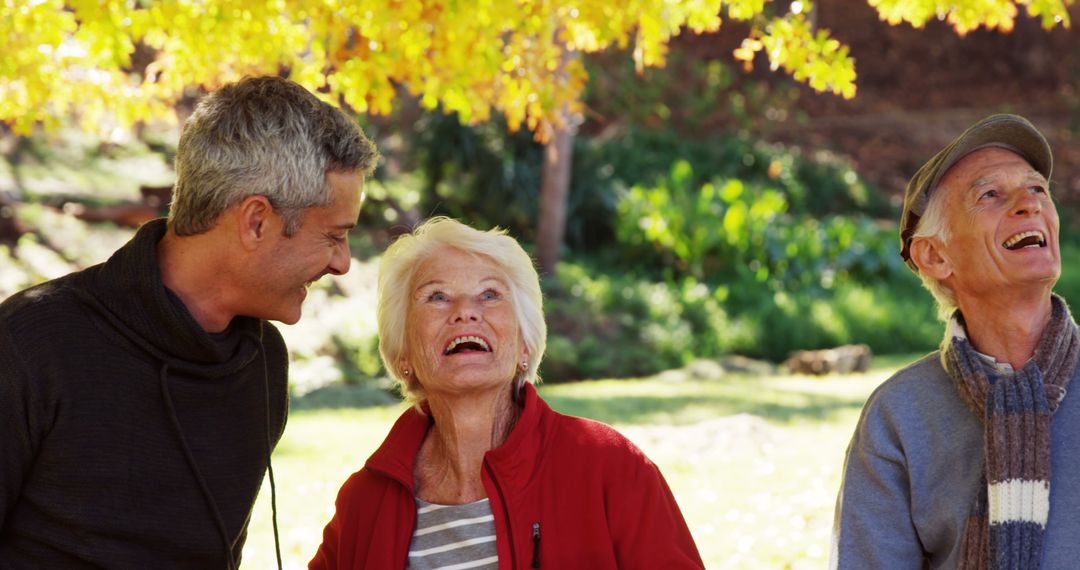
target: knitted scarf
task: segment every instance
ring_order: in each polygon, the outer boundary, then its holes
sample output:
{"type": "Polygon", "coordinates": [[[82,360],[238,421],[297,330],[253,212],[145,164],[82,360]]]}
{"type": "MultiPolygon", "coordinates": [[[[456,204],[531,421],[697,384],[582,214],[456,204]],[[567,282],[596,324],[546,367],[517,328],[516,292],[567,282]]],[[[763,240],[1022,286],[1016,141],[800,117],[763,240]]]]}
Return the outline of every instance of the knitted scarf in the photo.
{"type": "Polygon", "coordinates": [[[1041,564],[1043,537],[1049,511],[1050,459],[1051,455],[1050,420],[1063,398],[1080,354],[1080,332],[1063,299],[1053,294],[1051,317],[1031,360],[1011,375],[988,372],[986,365],[967,340],[963,316],[957,310],[949,325],[949,335],[941,354],[944,366],[965,404],[984,422],[985,461],[982,482],[964,532],[959,569],[965,570],[1037,570],[1041,564]]]}

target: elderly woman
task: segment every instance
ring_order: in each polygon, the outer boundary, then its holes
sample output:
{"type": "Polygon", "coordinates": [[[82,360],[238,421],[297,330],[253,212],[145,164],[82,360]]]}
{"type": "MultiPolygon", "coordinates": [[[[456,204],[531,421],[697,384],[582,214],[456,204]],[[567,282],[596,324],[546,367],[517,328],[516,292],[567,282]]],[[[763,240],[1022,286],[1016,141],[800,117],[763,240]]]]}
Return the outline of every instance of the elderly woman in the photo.
{"type": "Polygon", "coordinates": [[[334,517],[325,528],[323,542],[309,567],[313,569],[474,568],[588,568],[703,568],[702,562],[680,511],[659,470],[634,445],[606,424],[555,413],[538,395],[533,385],[547,340],[539,281],[531,260],[515,240],[500,231],[481,232],[448,218],[433,218],[389,247],[380,265],[378,319],[380,350],[385,366],[413,406],[401,416],[382,445],[340,489],[334,517]]]}

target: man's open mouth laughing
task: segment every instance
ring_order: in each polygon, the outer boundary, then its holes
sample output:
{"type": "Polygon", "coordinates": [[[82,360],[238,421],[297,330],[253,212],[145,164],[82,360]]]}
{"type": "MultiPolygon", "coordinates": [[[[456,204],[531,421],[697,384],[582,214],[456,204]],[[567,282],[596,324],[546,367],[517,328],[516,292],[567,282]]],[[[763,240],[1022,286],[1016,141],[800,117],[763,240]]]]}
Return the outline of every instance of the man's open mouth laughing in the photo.
{"type": "Polygon", "coordinates": [[[1018,233],[1012,236],[1005,241],[1002,246],[1010,250],[1016,250],[1028,248],[1041,248],[1046,246],[1046,239],[1043,231],[1033,230],[1018,233]]]}

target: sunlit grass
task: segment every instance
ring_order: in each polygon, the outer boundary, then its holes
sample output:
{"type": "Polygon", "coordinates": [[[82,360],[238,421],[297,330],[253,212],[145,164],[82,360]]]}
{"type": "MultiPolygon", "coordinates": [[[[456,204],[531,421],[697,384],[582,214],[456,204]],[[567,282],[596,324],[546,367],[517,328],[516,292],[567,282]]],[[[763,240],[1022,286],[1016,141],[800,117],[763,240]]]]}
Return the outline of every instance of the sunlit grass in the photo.
{"type": "MultiPolygon", "coordinates": [[[[660,466],[678,500],[709,569],[822,568],[826,562],[833,507],[845,449],[865,397],[897,366],[914,358],[906,356],[879,360],[876,368],[867,374],[818,378],[795,376],[760,377],[733,375],[702,379],[681,378],[677,372],[640,380],[604,380],[542,387],[542,394],[557,410],[602,420],[621,429],[660,466]]],[[[285,568],[304,568],[321,540],[321,529],[330,518],[337,489],[347,476],[361,467],[404,407],[396,405],[354,409],[303,409],[292,412],[286,434],[275,453],[279,522],[285,568]]],[[[275,568],[267,486],[253,515],[243,568],[275,568]]]]}

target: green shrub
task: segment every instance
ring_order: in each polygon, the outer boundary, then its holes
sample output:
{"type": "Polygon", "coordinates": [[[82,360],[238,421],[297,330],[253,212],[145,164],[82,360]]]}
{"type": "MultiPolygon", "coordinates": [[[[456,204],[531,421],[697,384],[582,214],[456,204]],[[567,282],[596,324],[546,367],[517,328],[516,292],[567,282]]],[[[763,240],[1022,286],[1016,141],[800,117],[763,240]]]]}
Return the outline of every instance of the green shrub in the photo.
{"type": "Polygon", "coordinates": [[[733,179],[723,179],[697,184],[690,163],[679,159],[672,167],[670,175],[652,186],[634,186],[624,193],[617,207],[616,234],[620,250],[627,261],[641,264],[643,250],[654,265],[672,268],[675,276],[686,275],[711,282],[742,283],[755,281],[778,292],[816,286],[828,289],[833,283],[849,280],[869,283],[908,271],[895,255],[895,232],[891,224],[882,225],[863,215],[831,216],[823,221],[810,215],[790,212],[788,200],[774,189],[733,179]]]}
{"type": "Polygon", "coordinates": [[[753,332],[751,343],[730,346],[731,352],[774,361],[784,360],[794,350],[826,348],[846,344],[867,343],[876,354],[890,354],[931,350],[939,343],[944,326],[936,320],[933,298],[913,279],[869,286],[855,283],[840,284],[831,290],[806,289],[795,292],[777,292],[770,296],[759,296],[756,304],[745,306],[735,318],[745,322],[753,332]]]}
{"type": "Polygon", "coordinates": [[[751,186],[770,186],[786,197],[793,212],[821,216],[827,214],[861,212],[875,216],[893,216],[893,211],[886,199],[873,190],[858,174],[847,160],[837,154],[821,151],[806,155],[799,148],[760,142],[743,136],[725,133],[700,138],[686,137],[667,130],[629,128],[614,139],[583,140],[575,152],[574,189],[591,186],[619,189],[639,184],[653,184],[669,175],[674,164],[680,161],[689,164],[692,173],[691,184],[697,187],[715,178],[738,179],[751,186]]]}
{"type": "MultiPolygon", "coordinates": [[[[863,181],[845,158],[824,151],[806,155],[797,148],[767,144],[728,132],[706,137],[685,137],[671,130],[641,128],[631,124],[608,136],[576,136],[572,161],[571,186],[566,205],[566,243],[569,248],[594,250],[610,246],[616,237],[613,220],[620,193],[636,185],[652,185],[670,176],[672,165],[681,160],[690,166],[688,183],[695,189],[714,178],[735,179],[754,187],[768,186],[784,197],[792,213],[819,216],[837,213],[860,212],[877,216],[893,216],[889,203],[863,181]]],[[[538,213],[543,149],[527,132],[509,133],[500,117],[483,125],[462,126],[455,116],[434,112],[425,114],[416,125],[410,144],[415,149],[421,189],[419,201],[406,205],[427,215],[448,215],[484,227],[498,226],[508,228],[520,240],[532,242],[538,213]]]]}
{"type": "Polygon", "coordinates": [[[549,379],[639,375],[686,364],[690,359],[716,357],[733,353],[779,361],[797,349],[813,349],[863,342],[879,353],[930,351],[940,340],[943,325],[936,321],[933,300],[896,254],[896,224],[876,221],[863,214],[817,217],[791,208],[791,181],[786,193],[758,182],[730,178],[701,182],[689,160],[677,160],[655,185],[635,185],[621,194],[616,217],[617,256],[614,269],[590,262],[563,263],[556,281],[548,285],[552,346],[544,371],[549,379]]]}
{"type": "Polygon", "coordinates": [[[560,265],[557,279],[545,283],[546,311],[549,327],[549,345],[541,372],[546,382],[602,376],[617,377],[642,375],[684,365],[697,356],[719,355],[732,341],[728,338],[737,328],[731,326],[715,291],[690,278],[675,286],[636,278],[629,274],[609,273],[587,264],[565,262],[560,265]]]}
{"type": "Polygon", "coordinates": [[[793,350],[821,348],[852,343],[867,343],[876,354],[929,351],[939,343],[943,328],[935,318],[933,300],[913,275],[871,285],[845,282],[828,289],[808,286],[794,291],[774,291],[754,281],[722,285],[706,283],[689,277],[677,281],[657,281],[630,273],[618,273],[587,261],[561,263],[558,277],[544,284],[550,340],[540,375],[549,382],[586,378],[639,376],[685,365],[695,358],[715,358],[734,353],[776,361],[784,360],[793,350]]]}

